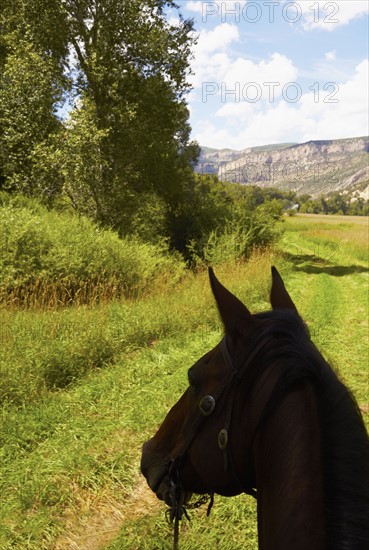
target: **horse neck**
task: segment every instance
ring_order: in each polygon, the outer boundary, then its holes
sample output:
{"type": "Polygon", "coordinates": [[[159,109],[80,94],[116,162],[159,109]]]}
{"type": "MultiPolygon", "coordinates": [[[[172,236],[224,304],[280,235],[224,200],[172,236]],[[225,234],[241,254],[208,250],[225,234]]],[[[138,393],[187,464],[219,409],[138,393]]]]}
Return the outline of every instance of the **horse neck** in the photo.
{"type": "Polygon", "coordinates": [[[261,426],[254,444],[254,457],[256,481],[258,492],[258,521],[259,549],[264,550],[323,550],[325,546],[325,534],[323,496],[323,482],[320,443],[320,433],[317,408],[313,387],[307,383],[301,383],[290,389],[281,403],[265,420],[261,426]]]}

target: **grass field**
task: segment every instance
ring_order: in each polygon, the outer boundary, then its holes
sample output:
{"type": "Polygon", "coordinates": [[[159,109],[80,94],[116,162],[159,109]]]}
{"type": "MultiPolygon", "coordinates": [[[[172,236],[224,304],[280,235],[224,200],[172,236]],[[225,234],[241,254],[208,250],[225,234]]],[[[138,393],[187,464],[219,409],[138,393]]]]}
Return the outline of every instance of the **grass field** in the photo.
{"type": "MultiPolygon", "coordinates": [[[[166,412],[185,389],[187,368],[220,339],[221,329],[205,273],[188,276],[168,293],[164,288],[137,301],[114,302],[92,308],[82,307],[51,311],[3,310],[2,317],[1,396],[2,400],[1,461],[1,520],[0,549],[148,550],[172,548],[172,533],[164,517],[165,506],[151,493],[139,472],[140,449],[143,441],[153,434],[166,412]]],[[[248,264],[224,265],[217,270],[218,277],[254,311],[267,309],[271,263],[277,265],[296,304],[308,324],[314,341],[354,392],[367,420],[369,408],[368,339],[368,219],[321,216],[297,216],[286,220],[286,230],[279,248],[251,258],[248,264]]],[[[208,519],[203,509],[191,513],[192,522],[184,522],[181,528],[181,549],[255,550],[257,546],[255,505],[251,497],[241,495],[231,499],[216,497],[214,508],[208,519]]]]}

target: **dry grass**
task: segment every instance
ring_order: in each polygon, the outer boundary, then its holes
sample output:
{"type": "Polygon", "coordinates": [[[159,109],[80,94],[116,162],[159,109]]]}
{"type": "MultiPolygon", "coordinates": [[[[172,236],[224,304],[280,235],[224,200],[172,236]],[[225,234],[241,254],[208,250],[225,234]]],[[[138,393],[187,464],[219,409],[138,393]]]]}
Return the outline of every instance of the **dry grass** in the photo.
{"type": "Polygon", "coordinates": [[[125,522],[133,522],[143,516],[162,513],[163,506],[148,486],[144,477],[138,474],[136,484],[130,496],[118,500],[115,495],[104,495],[84,496],[84,502],[89,502],[89,514],[86,513],[85,505],[75,509],[69,514],[65,512],[65,533],[55,543],[54,550],[99,550],[116,538],[125,522]]]}
{"type": "Polygon", "coordinates": [[[59,281],[53,282],[41,279],[36,279],[26,284],[3,290],[0,299],[0,304],[8,308],[47,309],[54,309],[71,305],[76,306],[80,306],[88,304],[94,306],[100,303],[118,299],[126,294],[126,290],[122,281],[115,278],[107,280],[102,277],[98,277],[94,279],[76,281],[66,278],[59,281]]]}
{"type": "Polygon", "coordinates": [[[87,305],[93,307],[123,298],[128,299],[138,299],[178,282],[181,278],[172,280],[171,274],[165,271],[143,285],[141,280],[136,286],[128,285],[118,276],[107,276],[101,275],[83,280],[66,277],[56,281],[51,281],[47,279],[38,278],[19,285],[8,288],[4,287],[0,288],[0,307],[16,310],[21,309],[52,310],[71,306],[78,307],[87,305]]]}

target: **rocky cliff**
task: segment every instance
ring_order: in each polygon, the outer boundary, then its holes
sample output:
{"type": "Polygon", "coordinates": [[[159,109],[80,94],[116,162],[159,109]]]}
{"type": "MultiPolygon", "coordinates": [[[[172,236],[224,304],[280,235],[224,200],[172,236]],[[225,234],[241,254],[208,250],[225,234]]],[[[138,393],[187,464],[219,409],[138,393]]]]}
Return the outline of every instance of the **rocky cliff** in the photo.
{"type": "Polygon", "coordinates": [[[217,150],[204,147],[201,151],[201,155],[195,171],[202,173],[215,174],[222,180],[258,185],[262,187],[275,187],[285,190],[293,190],[300,194],[308,193],[314,196],[321,194],[328,194],[334,191],[350,191],[365,186],[365,181],[369,179],[369,137],[359,137],[350,139],[310,141],[302,144],[281,144],[250,148],[239,151],[227,149],[217,150]]]}

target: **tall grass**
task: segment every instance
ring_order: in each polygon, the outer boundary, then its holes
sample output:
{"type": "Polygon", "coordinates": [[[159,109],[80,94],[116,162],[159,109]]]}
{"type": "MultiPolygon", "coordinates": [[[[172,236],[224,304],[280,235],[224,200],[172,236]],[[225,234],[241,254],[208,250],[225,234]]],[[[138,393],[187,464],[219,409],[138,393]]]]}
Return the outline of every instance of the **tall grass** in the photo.
{"type": "MultiPolygon", "coordinates": [[[[1,461],[0,496],[1,502],[0,549],[74,550],[82,548],[110,548],[127,550],[172,548],[172,534],[164,520],[164,506],[156,500],[139,476],[139,459],[142,442],[152,435],[168,410],[186,387],[186,370],[195,360],[219,341],[222,329],[210,290],[206,271],[201,268],[196,273],[180,271],[180,283],[173,285],[177,271],[168,284],[154,284],[141,291],[140,298],[101,301],[95,306],[27,310],[14,307],[2,310],[1,378],[1,461]]],[[[313,242],[294,229],[295,219],[287,220],[286,242],[290,244],[291,256],[299,255],[299,263],[272,250],[254,252],[248,262],[234,261],[217,265],[216,274],[253,312],[269,308],[270,265],[276,262],[296,303],[325,352],[333,357],[359,398],[359,406],[366,405],[368,384],[365,356],[367,303],[364,299],[367,272],[348,271],[345,277],[332,277],[324,271],[325,264],[314,265],[313,242]]],[[[247,496],[234,499],[216,498],[215,509],[207,520],[200,511],[199,518],[181,528],[182,549],[226,548],[255,550],[257,546],[255,506],[247,496]]],[[[342,246],[336,260],[341,263],[357,262],[354,243],[350,254],[342,246]]],[[[309,222],[303,234],[315,229],[309,222]]],[[[348,232],[342,227],[341,236],[348,232]]]]}
{"type": "MultiPolygon", "coordinates": [[[[0,215],[2,219],[0,238],[2,245],[0,285],[0,303],[12,307],[54,308],[69,305],[94,305],[123,297],[137,297],[157,286],[177,283],[183,275],[186,267],[182,257],[173,250],[169,251],[167,243],[162,240],[155,244],[144,242],[134,236],[121,238],[113,231],[99,227],[85,217],[66,212],[50,211],[34,199],[0,193],[0,215]]],[[[280,237],[281,206],[272,203],[257,205],[249,212],[247,205],[240,206],[236,218],[222,223],[216,231],[207,232],[195,242],[190,243],[187,251],[190,263],[198,267],[209,263],[215,264],[249,258],[256,248],[267,248],[280,237]]]]}
{"type": "Polygon", "coordinates": [[[183,274],[185,266],[179,256],[169,252],[164,241],[155,245],[145,243],[134,237],[120,239],[114,231],[102,229],[86,218],[48,210],[35,202],[17,198],[5,200],[2,195],[0,238],[2,245],[0,285],[0,300],[6,305],[14,306],[55,307],[67,305],[93,304],[125,296],[137,296],[158,282],[173,283],[177,282],[183,274]]]}
{"type": "MultiPolygon", "coordinates": [[[[140,300],[107,303],[94,308],[81,307],[50,311],[8,310],[3,312],[1,457],[3,466],[3,479],[0,486],[3,502],[3,527],[0,537],[0,548],[56,549],[84,548],[84,544],[73,531],[77,522],[92,523],[91,515],[97,508],[106,520],[118,512],[127,520],[134,507],[143,505],[132,494],[138,479],[138,458],[142,442],[162,419],[163,413],[181,393],[186,383],[186,370],[198,357],[218,341],[222,330],[205,270],[195,275],[190,273],[176,289],[159,291],[140,300]]],[[[256,311],[267,306],[269,279],[269,258],[259,256],[247,265],[240,263],[218,266],[217,275],[256,311]]],[[[138,540],[132,526],[130,540],[120,544],[121,548],[139,548],[143,539],[138,540]]]]}
{"type": "MultiPolygon", "coordinates": [[[[20,405],[46,397],[49,393],[66,387],[82,378],[89,372],[98,370],[118,361],[122,354],[127,354],[143,346],[149,346],[158,339],[213,324],[216,317],[208,289],[207,275],[205,271],[196,277],[189,272],[180,287],[170,289],[170,302],[168,302],[168,286],[137,301],[112,302],[100,305],[94,308],[87,307],[50,311],[2,311],[2,341],[0,393],[0,401],[20,405]]],[[[256,254],[248,267],[250,278],[245,279],[241,274],[245,271],[242,263],[232,264],[232,285],[235,291],[262,304],[266,298],[269,270],[267,266],[270,259],[256,254]],[[253,285],[253,272],[257,272],[258,286],[253,285]]],[[[228,277],[225,272],[227,268],[218,266],[219,277],[228,277]]]]}

